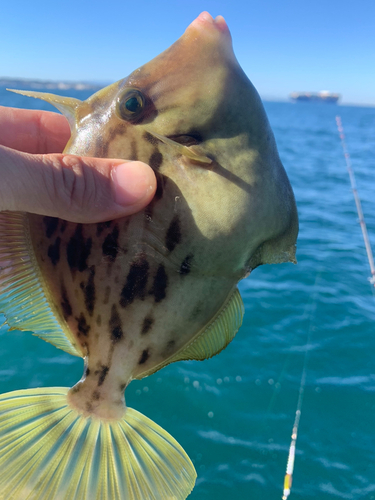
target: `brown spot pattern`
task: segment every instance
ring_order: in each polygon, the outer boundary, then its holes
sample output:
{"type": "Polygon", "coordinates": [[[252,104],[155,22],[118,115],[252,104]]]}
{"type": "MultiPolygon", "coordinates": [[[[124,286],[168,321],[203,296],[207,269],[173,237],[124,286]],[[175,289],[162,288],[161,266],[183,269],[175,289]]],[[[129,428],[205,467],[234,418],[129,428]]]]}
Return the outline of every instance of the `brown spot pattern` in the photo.
{"type": "Polygon", "coordinates": [[[112,306],[111,312],[111,316],[109,322],[109,329],[111,337],[112,342],[115,343],[119,342],[123,337],[122,322],[116,306],[114,303],[112,306]]]}
{"type": "Polygon", "coordinates": [[[67,320],[72,314],[72,308],[68,298],[67,291],[64,282],[61,282],[61,290],[60,288],[61,294],[61,306],[65,320],[67,320]]]}
{"type": "Polygon", "coordinates": [[[77,325],[78,329],[78,332],[84,336],[87,337],[90,330],[90,325],[87,323],[86,318],[83,313],[81,313],[79,318],[76,318],[78,323],[77,325]]]}
{"type": "Polygon", "coordinates": [[[43,218],[43,222],[45,225],[46,229],[46,233],[47,238],[51,238],[57,229],[59,221],[59,219],[54,217],[47,217],[47,216],[43,218]]]}
{"type": "Polygon", "coordinates": [[[67,245],[67,257],[68,263],[72,271],[76,271],[77,269],[81,272],[87,269],[88,265],[87,260],[91,252],[92,242],[92,238],[85,239],[83,235],[83,231],[82,224],[77,224],[77,226],[74,235],[70,239],[67,245]]]}
{"type": "Polygon", "coordinates": [[[102,251],[104,256],[108,257],[111,262],[114,262],[117,256],[118,252],[118,245],[119,229],[118,225],[115,225],[111,233],[108,234],[105,239],[102,246],[102,251]]]}
{"type": "Polygon", "coordinates": [[[91,266],[89,273],[89,277],[87,283],[82,282],[81,287],[84,295],[85,305],[88,312],[91,317],[93,315],[96,297],[96,292],[94,279],[95,277],[95,266],[91,266]]]}
{"type": "Polygon", "coordinates": [[[182,237],[179,216],[175,215],[171,222],[171,223],[167,231],[166,236],[165,242],[167,249],[171,252],[173,251],[177,244],[181,242],[182,237]]]}
{"type": "Polygon", "coordinates": [[[147,283],[149,276],[149,264],[144,256],[143,256],[133,261],[130,267],[126,282],[121,292],[120,299],[120,303],[121,307],[125,307],[133,302],[137,298],[144,300],[147,283]]]}
{"type": "Polygon", "coordinates": [[[147,360],[149,359],[150,355],[149,349],[144,349],[142,353],[139,360],[138,364],[140,365],[146,363],[147,360]]]}
{"type": "Polygon", "coordinates": [[[159,302],[163,300],[166,296],[166,292],[168,285],[168,277],[164,265],[160,264],[154,278],[153,284],[152,288],[149,293],[154,296],[155,302],[159,302]]]}
{"type": "Polygon", "coordinates": [[[61,238],[57,236],[55,243],[50,245],[48,249],[48,256],[54,266],[59,262],[60,258],[60,250],[61,238]]]}
{"type": "Polygon", "coordinates": [[[148,162],[151,167],[154,171],[158,171],[163,161],[163,155],[157,150],[155,150],[150,157],[148,162]]]}
{"type": "Polygon", "coordinates": [[[109,367],[107,366],[102,365],[101,369],[98,372],[99,376],[98,381],[98,386],[101,386],[104,382],[107,376],[109,371],[109,367]]]}
{"type": "Polygon", "coordinates": [[[149,332],[153,325],[155,320],[154,319],[151,315],[148,315],[144,318],[142,326],[141,333],[143,335],[147,334],[149,332]]]}
{"type": "Polygon", "coordinates": [[[111,226],[111,221],[107,221],[105,222],[97,223],[96,236],[98,237],[101,235],[105,228],[107,228],[111,226]]]}

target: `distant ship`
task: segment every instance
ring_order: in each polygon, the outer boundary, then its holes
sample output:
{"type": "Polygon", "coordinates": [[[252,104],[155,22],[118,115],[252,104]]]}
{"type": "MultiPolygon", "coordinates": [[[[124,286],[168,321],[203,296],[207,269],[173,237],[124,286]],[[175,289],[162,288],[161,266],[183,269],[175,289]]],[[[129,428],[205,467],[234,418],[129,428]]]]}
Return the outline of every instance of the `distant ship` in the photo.
{"type": "Polygon", "coordinates": [[[301,102],[305,101],[306,102],[318,102],[337,103],[340,97],[340,94],[327,91],[321,91],[319,92],[294,92],[290,94],[290,98],[295,101],[301,102]]]}

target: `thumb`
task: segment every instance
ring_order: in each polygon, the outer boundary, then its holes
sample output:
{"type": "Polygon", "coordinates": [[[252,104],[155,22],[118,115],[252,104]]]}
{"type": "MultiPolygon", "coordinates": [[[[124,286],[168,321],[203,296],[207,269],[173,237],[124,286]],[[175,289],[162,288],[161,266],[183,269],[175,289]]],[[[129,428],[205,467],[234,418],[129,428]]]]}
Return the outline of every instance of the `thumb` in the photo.
{"type": "Polygon", "coordinates": [[[57,217],[74,222],[90,223],[113,219],[132,214],[142,209],[151,201],[156,189],[156,179],[152,170],[146,163],[111,159],[89,158],[63,154],[31,155],[0,146],[0,210],[21,211],[57,217]]]}

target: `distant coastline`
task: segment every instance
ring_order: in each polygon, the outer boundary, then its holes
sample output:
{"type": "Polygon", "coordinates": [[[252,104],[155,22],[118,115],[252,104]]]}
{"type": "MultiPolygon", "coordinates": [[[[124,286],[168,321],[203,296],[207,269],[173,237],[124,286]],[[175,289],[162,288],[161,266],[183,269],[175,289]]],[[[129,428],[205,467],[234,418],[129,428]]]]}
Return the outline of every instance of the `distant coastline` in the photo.
{"type": "MultiPolygon", "coordinates": [[[[86,90],[95,92],[114,82],[108,81],[98,82],[76,81],[60,81],[37,79],[9,77],[5,76],[0,78],[0,87],[29,90],[58,90],[62,91],[69,90],[86,90]]],[[[265,94],[260,93],[262,100],[268,102],[290,102],[290,96],[285,95],[285,96],[265,94]]],[[[354,107],[375,107],[375,103],[355,102],[348,102],[338,102],[339,105],[354,107]]]]}
{"type": "Polygon", "coordinates": [[[71,89],[78,90],[98,90],[102,88],[107,85],[107,83],[99,84],[101,83],[85,82],[57,81],[33,79],[27,79],[7,77],[0,77],[0,86],[3,86],[11,88],[15,88],[43,90],[54,89],[67,90],[71,89]]]}

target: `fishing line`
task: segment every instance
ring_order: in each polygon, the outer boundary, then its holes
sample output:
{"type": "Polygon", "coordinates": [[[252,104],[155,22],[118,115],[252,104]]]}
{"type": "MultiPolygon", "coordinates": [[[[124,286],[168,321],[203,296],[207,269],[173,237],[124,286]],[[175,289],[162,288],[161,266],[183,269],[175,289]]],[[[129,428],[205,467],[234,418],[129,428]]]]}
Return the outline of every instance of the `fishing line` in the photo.
{"type": "MultiPolygon", "coordinates": [[[[296,351],[289,350],[285,360],[282,368],[277,379],[273,384],[274,390],[269,403],[266,410],[267,417],[273,413],[277,398],[281,390],[281,384],[285,376],[288,372],[289,366],[292,360],[292,356],[296,351]]],[[[309,300],[306,304],[301,318],[301,322],[304,322],[306,320],[312,321],[311,312],[311,305],[316,298],[315,287],[314,289],[314,294],[309,296],[309,300]]],[[[321,276],[325,268],[320,267],[315,277],[314,288],[321,277],[321,276]]],[[[292,346],[297,348],[297,343],[292,346]]],[[[304,344],[304,350],[307,344],[304,344]]],[[[266,427],[265,423],[262,427],[266,427]]]]}
{"type": "MultiPolygon", "coordinates": [[[[336,121],[339,134],[343,150],[347,168],[349,175],[352,189],[355,201],[359,219],[367,254],[368,259],[371,271],[371,277],[368,278],[370,282],[375,289],[375,267],[374,260],[366,226],[363,213],[360,199],[358,193],[354,172],[351,165],[351,161],[349,153],[346,144],[343,126],[340,116],[336,116],[336,121]]],[[[374,288],[373,291],[374,294],[374,288]]]]}
{"type": "MultiPolygon", "coordinates": [[[[309,323],[306,341],[303,347],[304,351],[304,357],[301,378],[299,388],[297,406],[289,450],[286,472],[284,480],[284,486],[282,500],[286,500],[290,493],[294,468],[295,455],[296,449],[296,444],[304,394],[306,382],[307,369],[311,343],[312,334],[314,330],[314,321],[316,313],[318,289],[318,284],[325,268],[321,267],[316,275],[313,287],[313,292],[310,296],[309,301],[306,303],[302,319],[308,319],[309,323]]],[[[286,373],[293,353],[290,350],[285,361],[281,372],[275,385],[275,390],[272,396],[265,415],[272,413],[276,399],[280,392],[281,382],[286,373]]],[[[264,427],[267,425],[264,422],[264,427]]]]}
{"type": "Polygon", "coordinates": [[[307,312],[309,319],[309,325],[305,347],[305,352],[303,366],[300,383],[298,396],[297,407],[292,432],[287,463],[286,472],[284,479],[284,483],[282,500],[287,500],[290,494],[291,490],[294,468],[296,448],[296,443],[298,435],[303,399],[305,390],[307,369],[308,361],[310,350],[312,333],[314,329],[314,320],[316,311],[318,290],[316,289],[322,273],[322,269],[317,273],[314,285],[314,292],[310,298],[309,304],[307,305],[305,315],[307,312]]]}
{"type": "MultiPolygon", "coordinates": [[[[318,296],[317,286],[322,274],[325,269],[321,266],[315,277],[315,281],[313,287],[313,292],[310,296],[305,306],[303,314],[301,319],[305,320],[308,319],[309,324],[306,342],[303,346],[304,352],[304,358],[298,398],[297,407],[294,424],[293,423],[292,440],[290,446],[286,473],[284,481],[284,487],[282,500],[286,500],[290,493],[293,472],[296,447],[296,443],[304,393],[306,378],[308,359],[310,349],[312,333],[314,329],[314,322],[317,304],[317,294],[318,296]]],[[[289,351],[280,374],[274,386],[275,388],[266,412],[262,427],[263,431],[267,426],[268,416],[272,413],[277,397],[280,393],[282,380],[287,372],[292,355],[296,351],[289,351]]]]}

